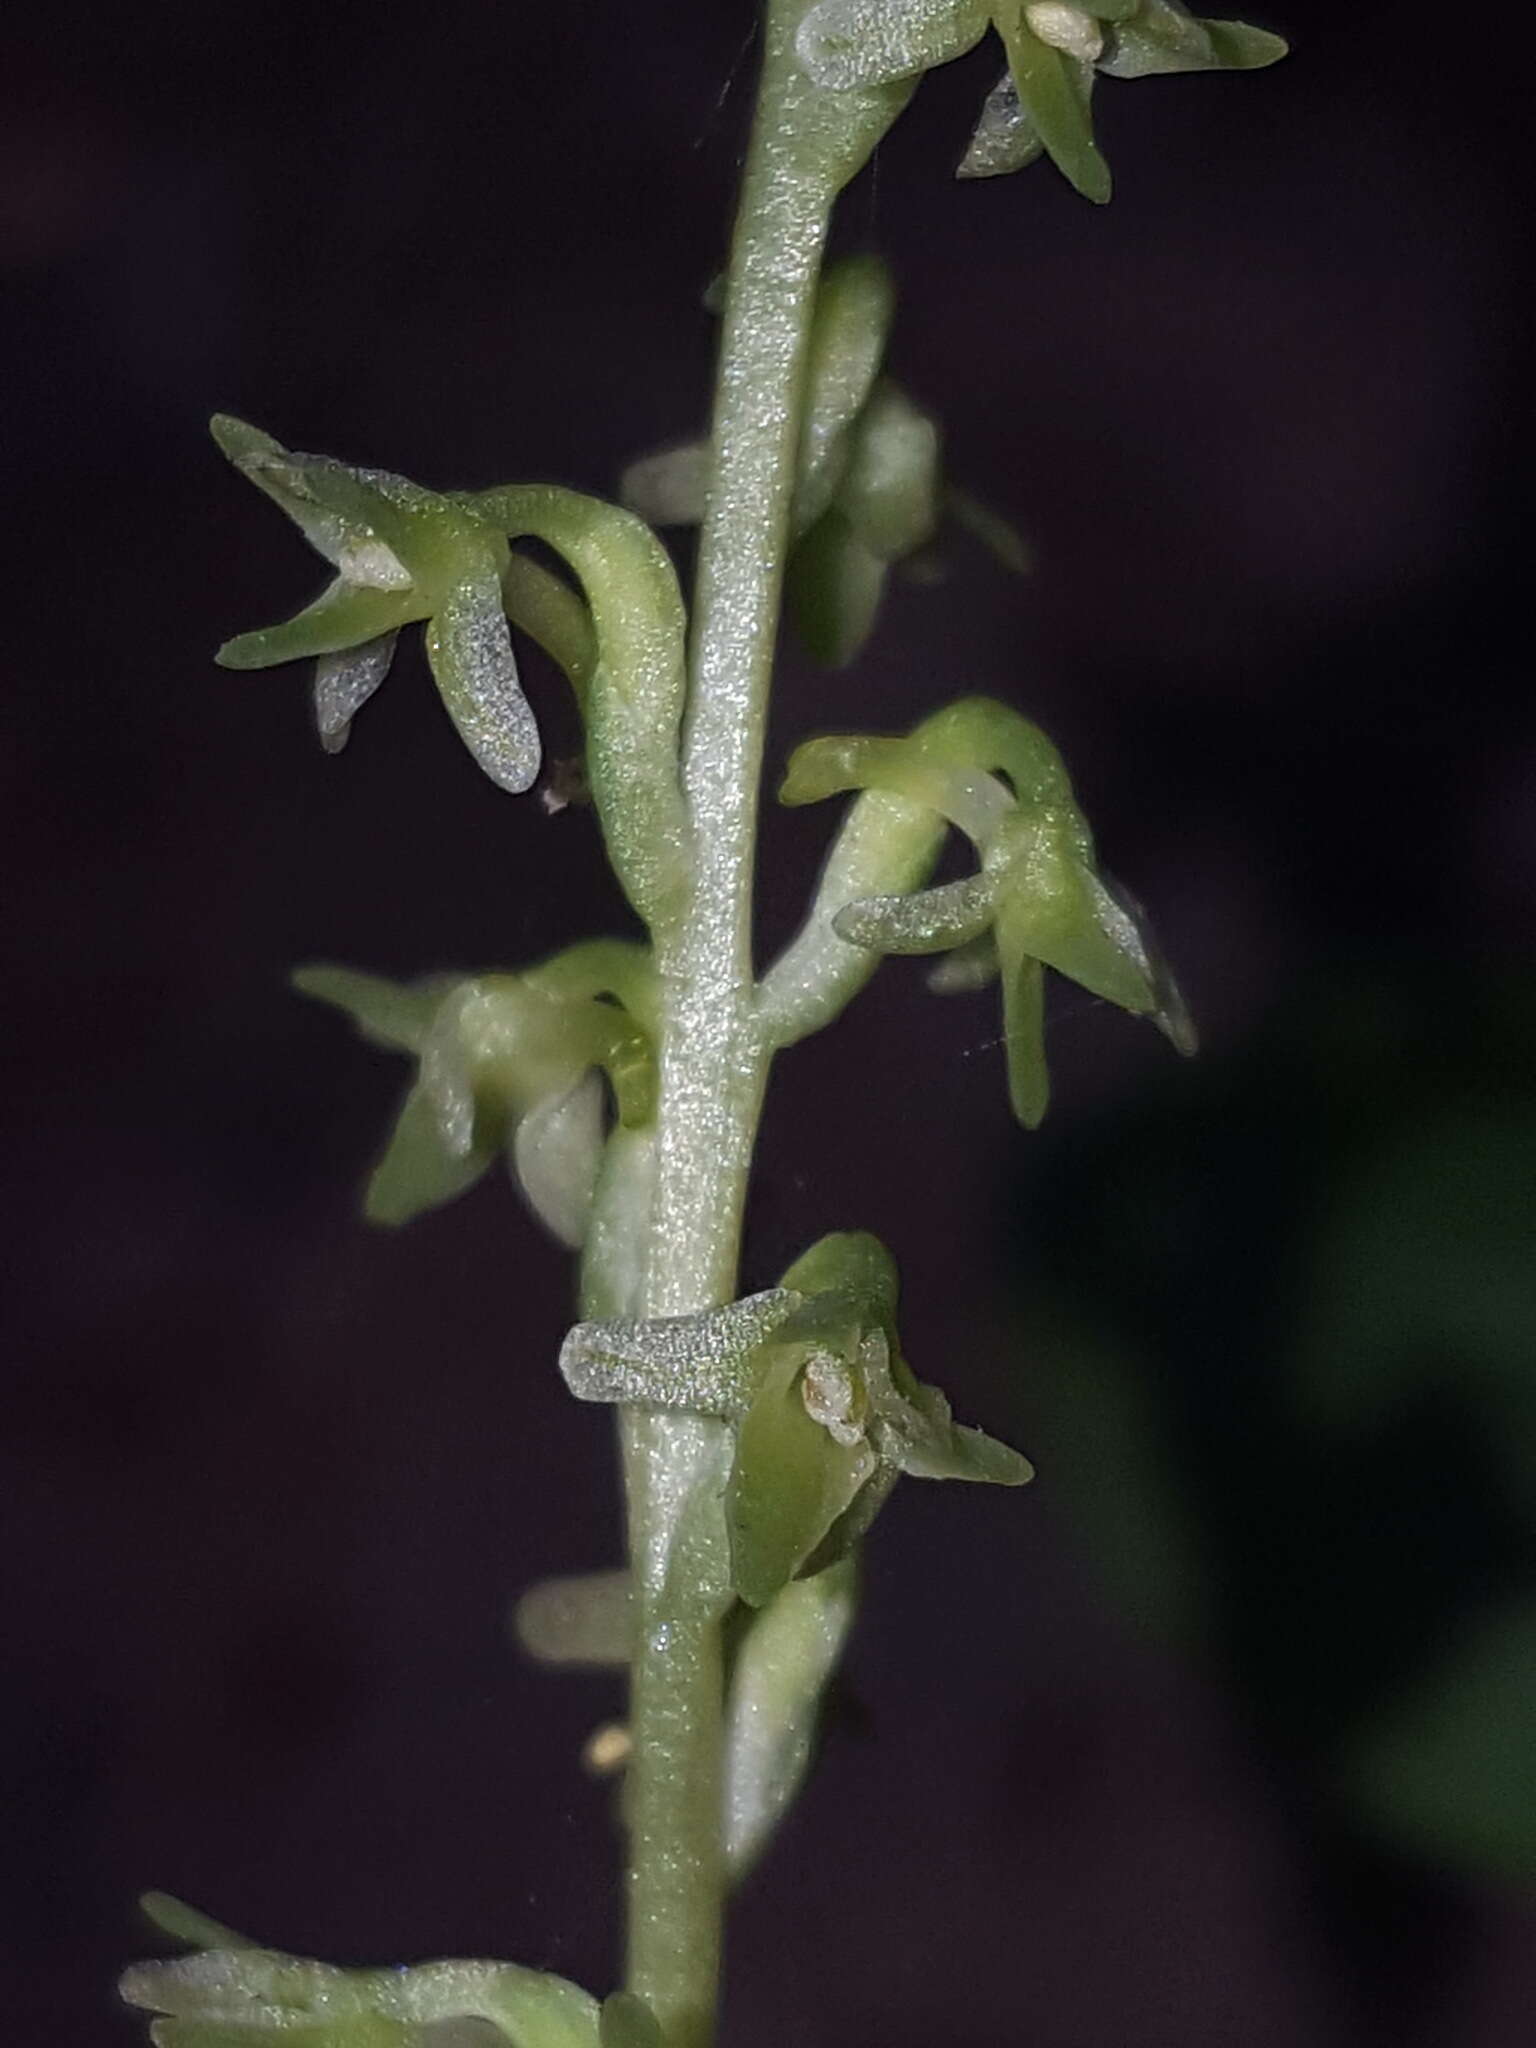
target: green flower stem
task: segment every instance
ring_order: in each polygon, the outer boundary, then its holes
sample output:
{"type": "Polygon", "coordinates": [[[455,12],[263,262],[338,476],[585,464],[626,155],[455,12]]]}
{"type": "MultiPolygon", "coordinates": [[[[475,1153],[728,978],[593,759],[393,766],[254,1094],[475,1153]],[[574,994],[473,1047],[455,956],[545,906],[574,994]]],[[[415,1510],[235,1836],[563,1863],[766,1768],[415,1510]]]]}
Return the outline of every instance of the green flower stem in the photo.
{"type": "MultiPolygon", "coordinates": [[[[655,1190],[641,1305],[647,1315],[681,1314],[728,1301],[735,1293],[741,1215],[769,1053],[753,1016],[752,881],[760,763],[800,437],[812,308],[832,203],[907,100],[909,85],[835,95],[813,86],[797,65],[792,42],[807,0],[768,0],[760,91],[728,277],[712,438],[710,486],[700,545],[681,771],[695,877],[689,916],[656,931],[664,998],[655,1190]]],[[[652,2005],[670,2048],[705,2048],[713,2033],[725,1885],[721,1618],[728,1603],[726,1534],[720,1502],[730,1457],[727,1429],[705,1417],[626,1410],[622,1426],[638,1625],[630,1710],[634,1748],[629,1777],[629,1988],[652,2005]]],[[[595,1290],[607,1260],[589,1259],[595,1290]]]]}

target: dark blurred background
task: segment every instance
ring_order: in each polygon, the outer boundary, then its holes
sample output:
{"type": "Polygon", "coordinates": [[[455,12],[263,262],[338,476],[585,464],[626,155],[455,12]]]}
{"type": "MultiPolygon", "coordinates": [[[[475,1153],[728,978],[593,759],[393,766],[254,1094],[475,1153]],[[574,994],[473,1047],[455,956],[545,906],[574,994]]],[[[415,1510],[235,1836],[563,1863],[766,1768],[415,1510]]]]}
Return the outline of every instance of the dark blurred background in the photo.
{"type": "MultiPolygon", "coordinates": [[[[1007,696],[1062,742],[1111,868],[1151,906],[1205,1035],[1198,1063],[1073,991],[1053,1011],[1054,1111],[1034,1139],[1008,1122],[993,999],[938,1000],[899,962],[845,1022],[782,1061],[763,1142],[746,1277],[760,1285],[825,1228],[873,1227],[902,1254],[914,1362],[1041,1468],[1024,1496],[906,1487],[871,1545],[867,1600],[810,1792],[734,1915],[729,2044],[1091,2048],[1515,2048],[1536,1997],[1536,1075],[1533,1071],[1536,767],[1520,584],[1519,17],[1253,3],[1296,47],[1276,72],[1101,87],[1115,203],[1093,211],[1045,167],[983,187],[949,178],[994,64],[981,54],[933,79],[844,207],[839,245],[887,252],[905,289],[892,366],[945,419],[950,472],[1026,530],[1037,567],[1019,583],[961,538],[938,588],[900,587],[858,668],[832,678],[785,654],[770,759],[811,728],[905,725],[960,689],[1007,696]]],[[[608,1985],[617,1936],[611,1796],[577,1761],[617,1687],[524,1666],[505,1617],[528,1580],[618,1556],[608,1419],[565,1399],[551,1367],[568,1308],[566,1263],[497,1183],[394,1237],[364,1228],[354,1203],[404,1075],[284,985],[293,963],[334,957],[393,972],[523,963],[588,930],[624,928],[587,813],[508,800],[473,771],[410,650],[339,762],[313,746],[302,674],[224,675],[211,649],[307,599],[318,568],[290,527],[216,458],[204,421],[227,407],[284,439],[454,487],[544,477],[606,492],[629,457],[703,421],[713,334],[700,294],[721,260],[752,69],[749,0],[615,7],[59,5],[12,22],[0,83],[7,599],[3,823],[11,1052],[1,1709],[9,2032],[31,2045],[129,2042],[111,1978],[147,1942],[132,1900],[157,1884],[272,1943],[349,1962],[489,1951],[608,1985]]],[[[792,927],[831,820],[771,814],[763,862],[764,947],[792,927]]],[[[528,659],[557,754],[573,740],[557,680],[528,659]]]]}

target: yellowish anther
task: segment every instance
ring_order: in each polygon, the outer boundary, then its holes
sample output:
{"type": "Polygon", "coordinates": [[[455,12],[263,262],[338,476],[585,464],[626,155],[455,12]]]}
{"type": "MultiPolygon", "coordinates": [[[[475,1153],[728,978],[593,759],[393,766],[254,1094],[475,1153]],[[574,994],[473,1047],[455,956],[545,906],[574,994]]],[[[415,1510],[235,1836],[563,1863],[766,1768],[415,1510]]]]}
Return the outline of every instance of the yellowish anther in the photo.
{"type": "Polygon", "coordinates": [[[1095,62],[1103,52],[1103,34],[1101,26],[1093,17],[1061,0],[1031,0],[1024,11],[1027,24],[1039,40],[1084,62],[1095,62]]]}
{"type": "Polygon", "coordinates": [[[592,1776],[605,1777],[616,1775],[628,1765],[633,1749],[633,1739],[628,1727],[621,1723],[606,1723],[594,1730],[583,1747],[582,1765],[592,1776]]]}

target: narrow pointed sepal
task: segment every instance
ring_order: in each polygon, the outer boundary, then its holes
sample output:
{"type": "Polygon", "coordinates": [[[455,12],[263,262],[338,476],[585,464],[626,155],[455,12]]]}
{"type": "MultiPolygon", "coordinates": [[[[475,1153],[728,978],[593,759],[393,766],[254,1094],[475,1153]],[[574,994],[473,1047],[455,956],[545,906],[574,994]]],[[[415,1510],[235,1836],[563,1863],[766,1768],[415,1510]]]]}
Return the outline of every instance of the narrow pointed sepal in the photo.
{"type": "Polygon", "coordinates": [[[1097,69],[1117,80],[1213,70],[1243,70],[1265,68],[1288,53],[1282,37],[1237,21],[1200,19],[1171,0],[1142,0],[1132,16],[1112,26],[1097,69]]]}
{"type": "Polygon", "coordinates": [[[1018,96],[1053,162],[1078,192],[1096,204],[1108,203],[1112,189],[1110,170],[1095,142],[1089,105],[1093,76],[1093,60],[1063,50],[1041,39],[1022,12],[1016,19],[1005,17],[998,22],[1018,96]]]}
{"type": "Polygon", "coordinates": [[[495,1154],[491,1145],[471,1143],[465,1151],[456,1150],[446,1139],[440,1110],[427,1090],[416,1085],[407,1093],[386,1151],[371,1175],[364,1200],[364,1215],[375,1224],[398,1227],[459,1197],[482,1176],[495,1154]]]}
{"type": "Polygon", "coordinates": [[[326,656],[371,643],[426,615],[426,605],[414,592],[371,589],[337,577],[313,603],[284,623],[236,636],[219,647],[215,658],[222,667],[243,671],[267,668],[296,660],[326,656]]]}
{"type": "Polygon", "coordinates": [[[426,634],[427,653],[441,696],[460,735],[482,769],[500,787],[514,794],[525,792],[536,781],[541,761],[541,744],[536,720],[519,682],[497,578],[488,571],[454,587],[432,619],[426,634]]]}
{"type": "Polygon", "coordinates": [[[400,983],[388,978],[327,963],[320,963],[294,970],[291,985],[302,994],[344,1011],[366,1041],[394,1050],[418,1053],[447,986],[441,978],[429,978],[413,983],[400,983]]]}

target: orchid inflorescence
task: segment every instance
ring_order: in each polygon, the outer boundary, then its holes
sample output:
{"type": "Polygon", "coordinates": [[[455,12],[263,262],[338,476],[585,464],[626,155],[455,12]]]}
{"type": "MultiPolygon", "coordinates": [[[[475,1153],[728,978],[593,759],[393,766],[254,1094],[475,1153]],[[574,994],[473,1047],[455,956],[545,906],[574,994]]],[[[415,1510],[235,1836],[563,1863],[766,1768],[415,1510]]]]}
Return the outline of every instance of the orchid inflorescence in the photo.
{"type": "Polygon", "coordinates": [[[900,1476],[1021,1486],[1033,1472],[1019,1452],[953,1419],[947,1398],[911,1370],[899,1341],[895,1261],[873,1235],[839,1231],[818,1239],[770,1286],[729,1299],[751,1141],[771,1057],[836,1017],[886,955],[937,954],[936,990],[1001,985],[1009,1100],[1026,1128],[1046,1114],[1045,969],[1158,1026],[1181,1052],[1194,1050],[1189,1014],[1135,904],[1105,876],[1060,754],[1038,727],[1001,702],[963,696],[902,735],[822,735],[794,750],[779,795],[788,806],[850,797],[802,930],[759,978],[750,964],[751,827],[762,713],[779,587],[812,657],[837,668],[867,643],[895,568],[924,561],[947,513],[1020,567],[1024,548],[1008,525],[945,485],[937,423],[885,373],[895,285],[877,257],[850,256],[787,286],[786,221],[819,253],[833,201],[904,106],[917,76],[998,31],[1008,60],[959,171],[982,178],[1048,155],[1088,198],[1109,197],[1090,107],[1096,77],[1264,66],[1284,50],[1266,31],[1198,18],[1166,0],[770,0],[762,124],[742,218],[754,222],[725,303],[727,342],[751,288],[788,309],[753,374],[779,377],[777,401],[726,426],[631,466],[619,506],[548,484],[440,493],[385,470],[292,451],[240,420],[213,421],[223,453],[292,519],[334,572],[322,594],[287,622],[231,639],[218,658],[237,670],[313,660],[315,725],[333,754],[393,664],[402,628],[420,622],[436,688],[468,750],[498,789],[523,794],[538,781],[544,751],[513,643],[532,639],[567,678],[582,721],[585,778],[610,861],[644,936],[581,942],[531,966],[396,981],[329,964],[300,970],[297,988],[347,1014],[368,1042],[414,1061],[414,1073],[364,1199],[370,1220],[398,1226],[461,1195],[502,1159],[537,1217],[583,1260],[583,1308],[558,1361],[575,1397],[620,1407],[633,1513],[630,1568],[547,1582],[519,1610],[524,1643],[547,1662],[631,1662],[635,1771],[684,1729],[671,1684],[687,1682],[717,1769],[668,1762],[699,1835],[677,1834],[658,1774],[644,1816],[631,1781],[632,1869],[657,1887],[636,1917],[651,1960],[602,2005],[562,1978],[485,1961],[346,1971],[261,1948],[157,1894],[145,1908],[191,1955],[130,1970],[122,1988],[161,2048],[405,2048],[487,2030],[512,2048],[703,2048],[713,1993],[707,1915],[761,1853],[805,1776],[820,1698],[851,1625],[861,1544],[900,1476]],[[733,451],[759,433],[773,455],[750,472],[778,509],[753,544],[717,547],[716,661],[655,527],[689,525],[754,512],[751,489],[730,499],[733,451]],[[666,1169],[678,1184],[722,1190],[721,1257],[676,1260],[667,1285],[666,1169]],[[668,1948],[673,1911],[704,1936],[692,1988],[668,1948]],[[701,990],[724,1016],[711,1097],[688,1063],[716,1024],[701,990]],[[976,866],[957,881],[932,879],[950,832],[970,842],[976,866]],[[712,728],[735,763],[700,758],[701,706],[738,719],[712,728]]]}

